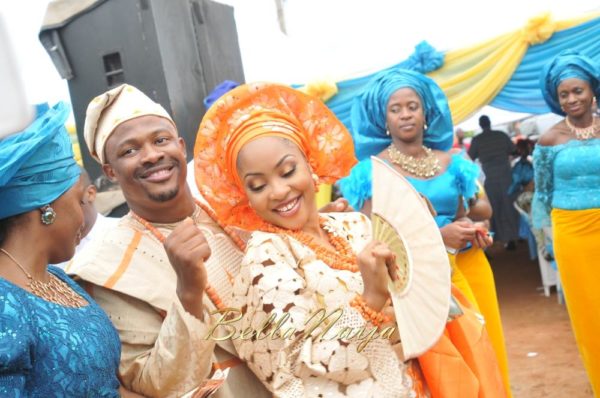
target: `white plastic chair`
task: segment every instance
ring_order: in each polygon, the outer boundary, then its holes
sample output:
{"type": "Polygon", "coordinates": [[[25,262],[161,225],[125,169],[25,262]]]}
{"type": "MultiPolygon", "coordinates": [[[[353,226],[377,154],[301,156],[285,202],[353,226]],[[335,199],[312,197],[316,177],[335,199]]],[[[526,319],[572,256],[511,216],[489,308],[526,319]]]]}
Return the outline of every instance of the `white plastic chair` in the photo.
{"type": "MultiPolygon", "coordinates": [[[[556,285],[558,304],[564,304],[564,296],[561,283],[560,276],[557,266],[556,262],[554,259],[550,262],[551,268],[555,271],[556,275],[556,285]]],[[[551,227],[544,227],[542,231],[543,237],[546,244],[546,252],[550,254],[553,259],[554,257],[554,252],[552,244],[553,244],[553,238],[552,231],[551,227]]]]}
{"type": "MultiPolygon", "coordinates": [[[[551,230],[549,237],[544,231],[533,228],[532,221],[530,215],[515,202],[513,204],[515,208],[527,221],[527,223],[532,232],[535,237],[537,245],[538,260],[544,293],[546,297],[550,297],[550,290],[552,286],[557,286],[559,277],[558,279],[557,271],[553,269],[550,262],[546,258],[547,251],[546,250],[546,245],[548,241],[551,242],[551,230]]],[[[559,296],[559,302],[561,300],[559,296]]]]}

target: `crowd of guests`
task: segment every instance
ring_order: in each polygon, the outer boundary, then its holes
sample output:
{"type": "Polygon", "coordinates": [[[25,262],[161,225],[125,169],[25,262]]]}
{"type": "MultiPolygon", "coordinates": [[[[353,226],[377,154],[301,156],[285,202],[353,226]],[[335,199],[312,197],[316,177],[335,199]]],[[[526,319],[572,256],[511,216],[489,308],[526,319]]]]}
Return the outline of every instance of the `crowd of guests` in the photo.
{"type": "Polygon", "coordinates": [[[101,164],[105,176],[120,185],[130,211],[115,224],[103,227],[75,254],[83,236],[99,223],[94,211],[86,211],[95,194],[74,159],[64,122],[70,110],[64,104],[39,108],[37,120],[25,130],[0,141],[0,371],[0,396],[123,396],[180,397],[199,387],[221,370],[228,369],[227,379],[219,381],[216,397],[306,396],[391,397],[512,397],[507,357],[493,274],[484,250],[494,242],[489,227],[508,245],[517,238],[510,218],[511,198],[534,189],[531,207],[536,226],[552,223],[555,252],[576,340],[595,393],[600,395],[600,327],[597,259],[600,255],[600,162],[598,158],[600,123],[592,111],[600,94],[599,67],[582,55],[567,50],[549,63],[542,75],[543,94],[552,111],[566,117],[541,137],[529,161],[529,145],[518,143],[520,158],[511,169],[507,156],[515,150],[507,136],[499,136],[485,117],[480,122],[485,133],[472,142],[467,154],[482,163],[486,181],[480,185],[480,168],[463,153],[452,153],[453,129],[448,101],[438,85],[427,76],[408,70],[386,70],[373,79],[353,104],[350,130],[319,100],[280,84],[250,83],[231,89],[215,100],[202,119],[195,142],[193,174],[199,196],[187,185],[186,145],[167,111],[132,85],[121,85],[97,96],[88,106],[83,134],[90,154],[101,164]],[[405,358],[397,332],[363,347],[343,334],[344,330],[394,327],[397,322],[387,283],[397,279],[396,256],[386,244],[373,240],[371,222],[372,156],[385,161],[415,188],[429,206],[448,254],[454,306],[444,318],[446,325],[437,343],[415,358],[405,358]],[[286,338],[252,336],[271,316],[284,316],[294,329],[286,338]],[[314,196],[320,183],[337,183],[344,198],[318,210],[314,196]],[[343,309],[337,322],[308,331],[308,322],[315,311],[343,309]],[[246,337],[232,338],[231,329],[217,327],[233,319],[219,316],[230,308],[241,312],[236,332],[250,331],[246,337]],[[501,159],[486,149],[489,142],[503,155],[501,159]],[[62,264],[66,272],[50,264],[62,264]]]}

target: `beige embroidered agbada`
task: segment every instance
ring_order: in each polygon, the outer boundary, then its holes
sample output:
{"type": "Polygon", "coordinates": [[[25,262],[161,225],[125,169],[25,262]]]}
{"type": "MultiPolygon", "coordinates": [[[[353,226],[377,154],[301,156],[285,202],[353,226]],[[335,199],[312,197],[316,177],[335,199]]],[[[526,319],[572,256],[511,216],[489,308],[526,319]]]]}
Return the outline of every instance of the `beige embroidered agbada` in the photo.
{"type": "MultiPolygon", "coordinates": [[[[233,366],[226,382],[214,397],[264,397],[269,395],[257,379],[238,358],[231,341],[218,342],[204,339],[208,335],[211,319],[207,316],[202,322],[184,310],[176,295],[176,276],[169,262],[162,244],[142,225],[128,215],[121,219],[120,224],[92,243],[76,256],[67,268],[67,272],[85,281],[94,298],[107,313],[118,330],[122,344],[122,356],[119,370],[124,386],[149,397],[178,397],[194,388],[209,376],[212,366],[227,367],[233,366]]],[[[208,240],[212,253],[206,264],[209,282],[218,292],[225,303],[231,295],[231,279],[239,270],[241,253],[207,215],[198,206],[192,217],[208,240]]],[[[178,224],[154,224],[166,237],[178,224]]],[[[210,311],[216,309],[206,295],[203,301],[210,311]]]]}

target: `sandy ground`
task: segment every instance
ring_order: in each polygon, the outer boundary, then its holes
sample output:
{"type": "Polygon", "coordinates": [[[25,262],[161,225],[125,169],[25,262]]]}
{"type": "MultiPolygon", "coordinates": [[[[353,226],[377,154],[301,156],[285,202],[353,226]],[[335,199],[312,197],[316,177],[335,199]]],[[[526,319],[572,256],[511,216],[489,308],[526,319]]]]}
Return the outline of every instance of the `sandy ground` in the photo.
{"type": "Polygon", "coordinates": [[[520,242],[516,251],[507,253],[499,243],[490,248],[488,254],[495,276],[508,353],[512,389],[515,398],[581,398],[594,397],[576,347],[565,305],[559,305],[554,288],[550,297],[545,297],[541,288],[541,279],[537,260],[529,260],[526,242],[520,242]]]}

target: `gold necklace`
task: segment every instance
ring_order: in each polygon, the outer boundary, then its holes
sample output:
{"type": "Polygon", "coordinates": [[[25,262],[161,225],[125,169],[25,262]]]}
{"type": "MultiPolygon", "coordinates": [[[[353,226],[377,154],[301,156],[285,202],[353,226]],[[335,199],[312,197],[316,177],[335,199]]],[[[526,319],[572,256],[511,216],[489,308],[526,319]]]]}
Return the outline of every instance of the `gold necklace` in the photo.
{"type": "Polygon", "coordinates": [[[566,124],[570,131],[575,135],[577,139],[581,140],[585,140],[593,138],[596,136],[598,126],[596,122],[597,117],[595,116],[592,117],[592,122],[590,126],[583,128],[579,128],[572,125],[569,120],[569,116],[566,116],[565,119],[566,124]]]}
{"type": "Polygon", "coordinates": [[[393,143],[388,148],[388,155],[391,161],[409,173],[422,178],[428,178],[432,177],[441,170],[441,166],[439,160],[435,155],[432,150],[424,146],[422,146],[425,153],[425,157],[416,157],[404,154],[397,149],[393,143]]]}
{"type": "Polygon", "coordinates": [[[53,274],[49,273],[50,278],[48,282],[43,282],[35,279],[25,269],[12,255],[2,248],[0,250],[13,262],[20,268],[27,277],[29,281],[27,285],[32,293],[37,296],[51,302],[67,307],[79,308],[88,305],[88,302],[82,297],[72,290],[68,285],[53,274]]]}

